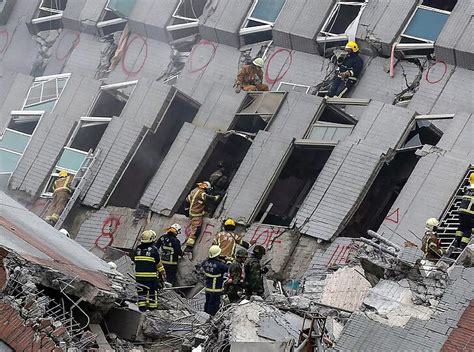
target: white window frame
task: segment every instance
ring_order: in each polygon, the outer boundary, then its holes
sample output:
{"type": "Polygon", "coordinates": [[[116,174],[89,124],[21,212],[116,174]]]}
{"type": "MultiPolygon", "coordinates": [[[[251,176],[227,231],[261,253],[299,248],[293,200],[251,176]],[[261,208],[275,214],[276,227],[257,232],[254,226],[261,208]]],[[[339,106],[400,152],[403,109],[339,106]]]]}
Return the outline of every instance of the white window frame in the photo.
{"type": "Polygon", "coordinates": [[[169,25],[166,27],[167,31],[171,31],[183,29],[192,28],[198,27],[199,23],[199,19],[197,18],[193,18],[181,16],[177,14],[178,11],[180,7],[184,2],[186,0],[180,0],[173,13],[172,16],[173,19],[178,19],[186,21],[188,21],[187,23],[175,24],[169,25]]]}
{"type": "Polygon", "coordinates": [[[276,91],[281,92],[288,92],[284,90],[280,90],[280,89],[283,84],[289,86],[293,86],[293,90],[292,88],[291,91],[292,91],[296,90],[294,88],[296,87],[301,87],[306,88],[306,92],[305,92],[307,95],[311,87],[308,85],[297,84],[288,82],[281,81],[278,86],[276,91]]]}
{"type": "MultiPolygon", "coordinates": [[[[112,119],[111,117],[99,117],[83,116],[85,117],[80,117],[79,121],[72,134],[67,143],[66,142],[66,147],[70,147],[72,144],[80,129],[103,124],[109,124],[112,119]]],[[[72,149],[76,150],[77,149],[71,148],[72,149]]]]}
{"type": "Polygon", "coordinates": [[[314,128],[319,128],[317,127],[326,128],[336,128],[349,129],[351,130],[349,134],[350,135],[354,129],[355,125],[349,124],[344,124],[329,122],[321,121],[317,121],[312,124],[305,135],[303,141],[300,140],[297,142],[305,144],[330,145],[334,145],[338,144],[340,140],[323,140],[311,139],[310,136],[314,128]]]}
{"type": "MultiPolygon", "coordinates": [[[[252,17],[250,17],[260,0],[254,0],[254,1],[239,31],[239,35],[244,35],[262,32],[267,31],[272,29],[280,14],[281,10],[274,22],[270,22],[252,17]],[[246,27],[250,21],[260,22],[262,25],[251,27],[246,27]]],[[[287,0],[283,0],[285,1],[282,7],[283,8],[287,0]]]]}
{"type": "MultiPolygon", "coordinates": [[[[40,10],[45,11],[55,14],[41,17],[37,17],[31,20],[33,24],[38,24],[50,21],[58,20],[62,19],[63,15],[63,10],[58,10],[54,9],[44,6],[44,1],[46,0],[41,0],[41,3],[37,10],[42,11],[40,10]]],[[[39,16],[39,11],[38,13],[39,16]]]]}
{"type": "Polygon", "coordinates": [[[108,7],[110,2],[110,0],[108,0],[100,16],[101,20],[97,22],[96,26],[101,37],[105,36],[103,30],[105,27],[128,22],[127,21],[127,19],[119,17],[108,7]],[[113,14],[113,15],[117,17],[109,20],[103,20],[103,18],[105,18],[107,12],[109,12],[113,14]]]}
{"type": "MultiPolygon", "coordinates": [[[[337,1],[334,6],[326,20],[321,28],[322,28],[316,40],[318,42],[331,42],[345,40],[350,39],[355,40],[355,38],[349,38],[349,35],[347,33],[343,34],[335,34],[324,30],[329,24],[332,20],[339,12],[342,5],[353,6],[360,6],[359,12],[354,21],[359,22],[361,15],[367,4],[367,0],[364,2],[342,1],[337,1]]],[[[345,29],[347,30],[349,27],[345,29]]]]}
{"type": "MultiPolygon", "coordinates": [[[[419,9],[436,12],[443,13],[449,16],[452,13],[449,11],[441,10],[434,7],[432,7],[424,5],[418,5],[411,15],[410,18],[403,29],[401,36],[400,34],[400,39],[403,38],[407,38],[417,40],[423,43],[430,44],[434,49],[434,41],[427,39],[419,38],[411,35],[405,34],[405,32],[413,19],[413,18],[418,10],[419,9]]],[[[397,45],[397,49],[398,48],[402,45],[406,45],[404,43],[397,45]]],[[[413,49],[423,49],[425,48],[420,48],[414,46],[413,49]]],[[[417,43],[410,43],[408,44],[413,44],[418,45],[417,43]]]]}
{"type": "MultiPolygon", "coordinates": [[[[45,111],[40,109],[36,110],[23,110],[29,106],[33,106],[41,103],[45,103],[51,101],[55,101],[55,102],[50,112],[53,111],[63,92],[66,88],[68,82],[71,75],[69,72],[65,74],[52,75],[46,76],[36,77],[33,82],[28,91],[27,95],[24,100],[22,107],[22,110],[26,112],[27,114],[31,115],[35,112],[39,112],[44,113],[45,111]],[[57,97],[53,99],[50,99],[33,104],[27,105],[26,104],[28,100],[31,90],[39,85],[43,84],[52,80],[56,80],[56,93],[57,97]],[[60,93],[58,93],[58,87],[57,80],[66,78],[64,86],[60,93]]],[[[42,90],[43,92],[43,87],[42,90]]]]}

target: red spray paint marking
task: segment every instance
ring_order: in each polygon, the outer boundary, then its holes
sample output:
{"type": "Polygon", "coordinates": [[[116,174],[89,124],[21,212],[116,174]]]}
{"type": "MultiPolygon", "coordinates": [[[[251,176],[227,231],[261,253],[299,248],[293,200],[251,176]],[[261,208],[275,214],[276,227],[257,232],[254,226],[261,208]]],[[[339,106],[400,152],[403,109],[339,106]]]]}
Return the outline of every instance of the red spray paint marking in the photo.
{"type": "Polygon", "coordinates": [[[114,215],[109,215],[104,221],[102,226],[101,233],[95,240],[95,245],[100,249],[104,250],[113,243],[115,234],[119,228],[121,223],[120,218],[114,215]],[[106,242],[105,245],[103,244],[104,240],[100,238],[104,238],[106,242]]]}
{"type": "Polygon", "coordinates": [[[397,208],[391,213],[386,216],[385,219],[386,220],[390,221],[396,224],[400,223],[399,222],[399,216],[400,208],[397,208]]]}
{"type": "Polygon", "coordinates": [[[280,228],[272,228],[261,226],[257,226],[255,229],[251,239],[252,241],[256,241],[256,243],[263,246],[267,249],[274,243],[281,243],[281,240],[276,239],[284,230],[280,228]]]}

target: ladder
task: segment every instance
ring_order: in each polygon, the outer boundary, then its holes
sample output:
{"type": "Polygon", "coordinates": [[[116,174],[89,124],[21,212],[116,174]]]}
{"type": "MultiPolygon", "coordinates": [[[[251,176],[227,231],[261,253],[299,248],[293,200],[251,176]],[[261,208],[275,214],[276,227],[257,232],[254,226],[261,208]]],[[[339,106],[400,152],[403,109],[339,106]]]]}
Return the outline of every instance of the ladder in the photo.
{"type": "Polygon", "coordinates": [[[95,154],[91,148],[86,156],[71,183],[71,186],[74,190],[59,218],[54,227],[59,230],[62,226],[66,218],[71,210],[75,204],[86,184],[86,182],[91,174],[91,169],[100,154],[100,149],[96,149],[95,154]]]}
{"type": "MultiPolygon", "coordinates": [[[[437,233],[441,242],[442,248],[446,249],[450,247],[453,242],[455,238],[455,233],[459,225],[458,211],[462,196],[465,192],[466,188],[469,184],[469,177],[472,172],[474,172],[474,165],[470,165],[458,187],[454,193],[448,205],[445,209],[440,219],[440,224],[437,233]]],[[[460,255],[461,251],[453,251],[451,258],[456,259],[460,255]]]]}

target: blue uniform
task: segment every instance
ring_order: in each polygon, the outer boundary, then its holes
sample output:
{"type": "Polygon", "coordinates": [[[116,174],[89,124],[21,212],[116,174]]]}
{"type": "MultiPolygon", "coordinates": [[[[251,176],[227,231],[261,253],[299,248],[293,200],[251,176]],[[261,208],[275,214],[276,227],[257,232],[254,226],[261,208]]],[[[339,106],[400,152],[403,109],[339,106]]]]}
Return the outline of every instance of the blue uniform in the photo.
{"type": "Polygon", "coordinates": [[[175,285],[176,278],[178,266],[178,261],[179,257],[184,255],[183,254],[180,241],[177,238],[175,234],[171,233],[166,233],[157,240],[155,244],[160,251],[161,258],[167,277],[167,281],[173,285],[175,285]]]}
{"type": "Polygon", "coordinates": [[[330,97],[341,97],[348,92],[357,81],[360,74],[363,68],[363,61],[358,53],[349,53],[339,65],[339,72],[342,73],[348,72],[349,76],[346,80],[342,78],[337,75],[335,75],[332,81],[331,86],[327,95],[330,97]]]}
{"type": "Polygon", "coordinates": [[[200,265],[204,271],[206,278],[206,300],[205,304],[204,311],[212,316],[216,314],[219,309],[220,304],[221,300],[221,296],[224,290],[224,274],[226,274],[228,270],[228,266],[218,259],[216,258],[209,258],[200,265]]]}

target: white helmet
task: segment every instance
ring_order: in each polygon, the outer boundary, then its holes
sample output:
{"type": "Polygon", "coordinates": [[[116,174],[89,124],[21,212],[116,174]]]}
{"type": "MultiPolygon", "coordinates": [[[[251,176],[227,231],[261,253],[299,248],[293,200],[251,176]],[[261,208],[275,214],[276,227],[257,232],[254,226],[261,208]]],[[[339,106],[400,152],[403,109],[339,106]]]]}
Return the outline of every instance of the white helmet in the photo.
{"type": "Polygon", "coordinates": [[[439,225],[439,221],[435,218],[429,218],[426,222],[426,230],[430,231],[434,231],[437,226],[439,225]]]}
{"type": "Polygon", "coordinates": [[[256,66],[262,68],[264,67],[264,60],[261,58],[258,58],[254,59],[252,63],[256,66]]]}
{"type": "Polygon", "coordinates": [[[60,232],[69,238],[70,238],[70,234],[69,233],[65,228],[62,228],[58,231],[60,232]]]}
{"type": "Polygon", "coordinates": [[[176,223],[174,225],[173,223],[170,227],[170,229],[174,229],[175,230],[177,235],[179,235],[181,233],[181,229],[182,229],[180,225],[176,223]]]}

